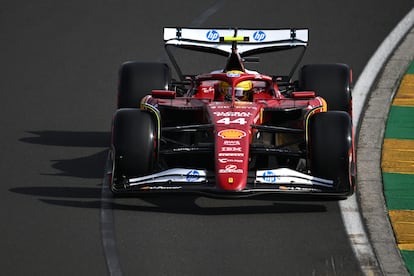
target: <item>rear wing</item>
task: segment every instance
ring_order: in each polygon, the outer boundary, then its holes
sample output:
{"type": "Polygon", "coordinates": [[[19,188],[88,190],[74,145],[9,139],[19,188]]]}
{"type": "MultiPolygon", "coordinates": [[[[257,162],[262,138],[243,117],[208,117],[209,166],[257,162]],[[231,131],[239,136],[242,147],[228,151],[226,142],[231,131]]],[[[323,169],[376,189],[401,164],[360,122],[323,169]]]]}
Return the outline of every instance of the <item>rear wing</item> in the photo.
{"type": "Polygon", "coordinates": [[[236,29],[238,28],[222,29],[188,28],[173,27],[175,28],[164,28],[164,40],[166,46],[170,45],[178,47],[187,48],[197,50],[201,50],[218,53],[226,56],[232,52],[231,44],[237,40],[237,50],[240,56],[247,56],[254,53],[269,51],[270,49],[275,50],[278,48],[306,47],[308,42],[308,29],[236,29]]]}

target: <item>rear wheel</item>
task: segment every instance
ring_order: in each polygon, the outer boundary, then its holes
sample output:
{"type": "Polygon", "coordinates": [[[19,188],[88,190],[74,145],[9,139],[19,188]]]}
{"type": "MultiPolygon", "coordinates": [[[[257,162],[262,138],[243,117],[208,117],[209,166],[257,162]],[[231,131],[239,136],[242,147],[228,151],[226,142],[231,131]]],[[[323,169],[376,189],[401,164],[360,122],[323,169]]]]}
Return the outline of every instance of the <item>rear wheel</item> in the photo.
{"type": "Polygon", "coordinates": [[[112,140],[114,168],[114,183],[119,182],[120,179],[145,175],[151,173],[154,169],[157,160],[156,147],[156,127],[153,119],[150,113],[137,109],[118,109],[114,116],[112,132],[112,140]]]}
{"type": "Polygon", "coordinates": [[[150,62],[126,62],[121,67],[119,73],[118,100],[118,108],[138,108],[141,100],[144,96],[150,94],[152,89],[161,89],[163,90],[167,89],[170,81],[170,70],[167,64],[150,62]]]}
{"type": "Polygon", "coordinates": [[[325,99],[328,105],[328,110],[333,110],[344,111],[348,113],[352,116],[352,107],[351,84],[352,79],[350,67],[345,64],[310,64],[302,67],[300,73],[300,80],[299,85],[301,90],[310,91],[315,91],[315,93],[325,99]]]}
{"type": "Polygon", "coordinates": [[[342,193],[353,194],[352,167],[353,148],[352,139],[352,124],[351,119],[348,113],[341,111],[328,111],[330,112],[317,113],[310,118],[309,127],[309,153],[311,171],[312,175],[318,177],[326,179],[334,180],[336,191],[342,193]]]}

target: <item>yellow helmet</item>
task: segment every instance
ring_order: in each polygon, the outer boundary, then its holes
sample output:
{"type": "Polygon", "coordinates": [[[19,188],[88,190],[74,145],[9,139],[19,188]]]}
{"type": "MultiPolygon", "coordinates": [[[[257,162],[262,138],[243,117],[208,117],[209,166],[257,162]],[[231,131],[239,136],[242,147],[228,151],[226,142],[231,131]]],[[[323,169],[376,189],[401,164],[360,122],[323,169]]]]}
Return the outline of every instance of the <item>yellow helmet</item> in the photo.
{"type": "MultiPolygon", "coordinates": [[[[237,99],[244,101],[248,101],[253,86],[251,81],[247,80],[248,81],[243,81],[239,83],[235,86],[235,95],[237,99]]],[[[231,86],[226,82],[222,81],[221,83],[220,81],[220,90],[222,95],[225,96],[231,96],[232,91],[231,90],[231,86]]],[[[227,74],[231,76],[233,74],[234,76],[238,76],[242,74],[244,74],[244,72],[237,70],[232,70],[227,72],[227,74]]]]}

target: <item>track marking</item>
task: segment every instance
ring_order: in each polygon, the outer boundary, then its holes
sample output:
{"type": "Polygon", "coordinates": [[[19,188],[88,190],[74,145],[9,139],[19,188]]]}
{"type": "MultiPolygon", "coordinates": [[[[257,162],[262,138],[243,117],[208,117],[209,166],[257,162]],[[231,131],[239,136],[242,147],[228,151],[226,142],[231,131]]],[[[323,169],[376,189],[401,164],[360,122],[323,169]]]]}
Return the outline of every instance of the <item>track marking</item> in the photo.
{"type": "Polygon", "coordinates": [[[414,174],[414,162],[413,158],[414,152],[414,140],[409,140],[386,138],[388,139],[384,139],[382,155],[382,161],[381,166],[383,172],[393,173],[410,174],[414,174]]]}
{"type": "Polygon", "coordinates": [[[414,124],[414,63],[413,61],[402,79],[392,103],[388,117],[382,149],[382,160],[381,165],[385,198],[389,217],[395,237],[395,241],[402,256],[402,259],[408,271],[414,271],[413,261],[414,251],[414,209],[413,211],[414,186],[411,184],[414,183],[414,131],[412,131],[414,124]]]}
{"type": "Polygon", "coordinates": [[[414,74],[406,74],[403,78],[399,88],[398,92],[393,101],[393,106],[403,106],[414,107],[414,74]]]}
{"type": "MultiPolygon", "coordinates": [[[[362,112],[370,91],[377,77],[388,59],[391,55],[398,44],[409,30],[414,24],[414,9],[412,9],[398,24],[393,30],[385,39],[371,58],[362,72],[353,90],[353,108],[355,127],[358,132],[362,112]]],[[[360,263],[361,268],[366,275],[374,275],[378,269],[377,259],[374,254],[363,225],[355,194],[346,200],[339,202],[344,225],[351,242],[354,252],[360,263]]]]}
{"type": "Polygon", "coordinates": [[[107,173],[110,167],[110,159],[108,155],[106,167],[105,168],[105,174],[103,180],[101,192],[101,202],[100,217],[101,235],[102,241],[107,267],[111,276],[122,276],[122,272],[119,259],[118,254],[115,236],[114,221],[113,211],[112,207],[113,199],[112,193],[109,188],[109,178],[107,173]]]}
{"type": "Polygon", "coordinates": [[[414,250],[414,210],[389,210],[389,215],[392,223],[399,249],[402,250],[414,250]]]}

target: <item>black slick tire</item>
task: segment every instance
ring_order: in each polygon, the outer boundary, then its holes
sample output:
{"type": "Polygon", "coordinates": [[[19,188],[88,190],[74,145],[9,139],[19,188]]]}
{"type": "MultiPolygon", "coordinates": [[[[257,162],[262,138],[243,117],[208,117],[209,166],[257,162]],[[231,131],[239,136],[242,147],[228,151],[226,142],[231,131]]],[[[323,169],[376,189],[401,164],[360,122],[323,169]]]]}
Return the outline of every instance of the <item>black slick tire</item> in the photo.
{"type": "Polygon", "coordinates": [[[328,110],[344,111],[348,113],[352,116],[352,103],[351,86],[352,78],[351,71],[348,65],[344,64],[311,64],[301,67],[300,73],[299,86],[301,90],[308,91],[315,91],[316,95],[320,96],[326,100],[328,105],[328,110]]]}
{"type": "Polygon", "coordinates": [[[351,172],[353,168],[351,160],[353,151],[352,138],[352,123],[349,114],[343,111],[329,111],[327,112],[317,113],[310,118],[309,127],[309,154],[311,173],[314,176],[330,180],[334,180],[334,188],[336,193],[340,193],[345,195],[349,195],[353,193],[353,184],[351,172]]]}
{"type": "Polygon", "coordinates": [[[169,66],[163,63],[145,62],[133,62],[127,62],[122,65],[119,72],[118,91],[118,101],[117,108],[139,108],[141,99],[146,95],[150,94],[153,89],[167,90],[171,78],[169,66]]]}
{"type": "Polygon", "coordinates": [[[150,113],[138,109],[127,108],[117,110],[113,118],[112,137],[112,146],[114,162],[114,174],[115,182],[122,178],[128,178],[146,175],[152,172],[156,164],[157,159],[156,148],[157,141],[156,138],[156,127],[153,119],[150,113]]]}

